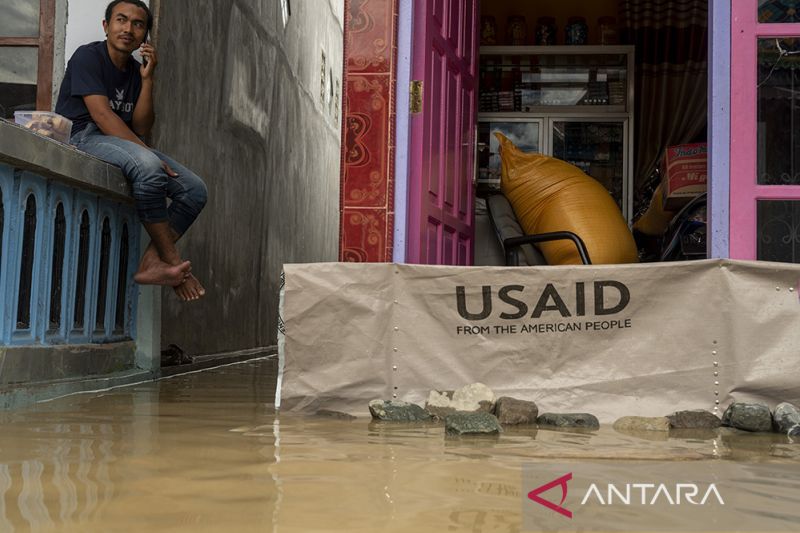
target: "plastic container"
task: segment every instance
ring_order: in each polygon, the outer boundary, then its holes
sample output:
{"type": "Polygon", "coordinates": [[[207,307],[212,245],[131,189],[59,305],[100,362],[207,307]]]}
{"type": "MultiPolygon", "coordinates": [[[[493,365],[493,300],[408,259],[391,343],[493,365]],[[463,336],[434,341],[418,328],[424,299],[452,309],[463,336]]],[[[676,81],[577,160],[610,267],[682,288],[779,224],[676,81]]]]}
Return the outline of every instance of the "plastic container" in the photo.
{"type": "Polygon", "coordinates": [[[491,16],[482,16],[481,21],[480,44],[483,45],[497,45],[497,25],[495,17],[491,16]]]}
{"type": "Polygon", "coordinates": [[[616,23],[616,18],[609,16],[603,16],[598,19],[599,35],[599,44],[604,45],[611,45],[618,44],[618,39],[616,23]]]}
{"type": "Polygon", "coordinates": [[[567,26],[565,28],[565,44],[570,45],[586,45],[588,40],[588,27],[584,17],[576,16],[569,17],[567,26]]]}
{"type": "Polygon", "coordinates": [[[64,143],[68,143],[70,138],[72,127],[72,121],[58,114],[52,112],[36,111],[17,111],[14,113],[15,119],[15,123],[22,126],[30,129],[36,133],[41,135],[64,143]]]}
{"type": "Polygon", "coordinates": [[[525,18],[524,16],[514,15],[508,17],[507,24],[507,44],[516,46],[525,45],[527,42],[527,28],[525,18]]]}
{"type": "Polygon", "coordinates": [[[535,44],[540,46],[545,45],[556,45],[556,22],[554,17],[539,17],[535,32],[535,44]]]}

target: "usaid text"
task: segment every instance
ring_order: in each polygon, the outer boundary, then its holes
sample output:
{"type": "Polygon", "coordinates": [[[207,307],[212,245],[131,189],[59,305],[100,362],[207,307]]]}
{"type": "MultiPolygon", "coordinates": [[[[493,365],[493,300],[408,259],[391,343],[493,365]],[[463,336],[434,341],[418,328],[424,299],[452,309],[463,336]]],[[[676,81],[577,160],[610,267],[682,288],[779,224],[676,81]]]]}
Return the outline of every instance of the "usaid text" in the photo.
{"type": "Polygon", "coordinates": [[[623,311],[630,302],[630,291],[624,283],[612,280],[602,280],[589,283],[583,282],[576,282],[572,291],[560,291],[550,282],[542,288],[533,288],[522,285],[506,285],[497,288],[487,285],[481,287],[481,297],[475,294],[467,296],[466,286],[456,286],[456,302],[459,315],[468,321],[479,321],[495,317],[506,320],[514,320],[529,317],[535,319],[544,318],[560,318],[615,315],[623,311]]]}

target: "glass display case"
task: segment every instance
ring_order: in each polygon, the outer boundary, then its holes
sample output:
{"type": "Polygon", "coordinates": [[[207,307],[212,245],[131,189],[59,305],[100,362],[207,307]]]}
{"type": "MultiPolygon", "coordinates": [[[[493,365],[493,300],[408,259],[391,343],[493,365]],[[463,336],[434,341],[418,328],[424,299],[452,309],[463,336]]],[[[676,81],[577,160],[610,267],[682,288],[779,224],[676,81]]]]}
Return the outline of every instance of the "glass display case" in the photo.
{"type": "Polygon", "coordinates": [[[633,96],[633,46],[521,46],[517,47],[481,47],[479,78],[478,152],[477,179],[479,191],[500,187],[500,163],[494,131],[500,131],[525,151],[533,151],[556,157],[575,165],[604,185],[609,191],[627,219],[631,217],[632,190],[630,174],[632,166],[633,96]]]}
{"type": "Polygon", "coordinates": [[[567,107],[578,107],[597,106],[608,112],[625,112],[627,108],[628,64],[628,54],[619,47],[577,46],[545,46],[541,47],[482,47],[480,61],[480,83],[479,112],[530,112],[545,111],[552,106],[567,107]]]}
{"type": "Polygon", "coordinates": [[[625,153],[626,123],[617,121],[606,121],[602,119],[577,119],[552,120],[550,150],[552,156],[574,165],[603,184],[610,192],[620,208],[624,212],[624,190],[622,178],[625,174],[625,153]]]}

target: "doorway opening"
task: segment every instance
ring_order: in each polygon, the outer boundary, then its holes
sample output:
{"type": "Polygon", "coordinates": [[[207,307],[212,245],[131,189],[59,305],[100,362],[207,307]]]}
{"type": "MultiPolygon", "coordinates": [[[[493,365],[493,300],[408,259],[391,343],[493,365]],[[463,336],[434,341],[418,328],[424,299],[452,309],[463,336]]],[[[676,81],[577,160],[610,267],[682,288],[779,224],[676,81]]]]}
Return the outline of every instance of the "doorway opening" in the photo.
{"type": "MultiPolygon", "coordinates": [[[[538,152],[566,161],[598,181],[608,192],[635,236],[640,262],[706,258],[707,104],[708,64],[708,1],[598,0],[591,2],[568,0],[527,2],[519,0],[481,1],[479,28],[476,203],[475,207],[475,265],[505,265],[507,259],[485,207],[487,197],[502,191],[499,152],[494,132],[500,131],[524,151],[538,152]]],[[[563,216],[581,216],[574,212],[563,216]]]]}

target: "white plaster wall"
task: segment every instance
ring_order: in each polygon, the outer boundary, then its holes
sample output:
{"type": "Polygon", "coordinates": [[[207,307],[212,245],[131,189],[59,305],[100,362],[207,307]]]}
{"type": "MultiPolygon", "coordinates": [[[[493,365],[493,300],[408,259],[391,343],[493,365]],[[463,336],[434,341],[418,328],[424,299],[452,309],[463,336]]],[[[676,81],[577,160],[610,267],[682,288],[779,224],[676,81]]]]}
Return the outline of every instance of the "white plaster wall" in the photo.
{"type": "Polygon", "coordinates": [[[64,74],[66,61],[65,54],[65,43],[67,19],[68,0],[56,0],[55,8],[54,41],[53,74],[52,95],[52,107],[55,108],[62,79],[64,74]]]}
{"type": "MultiPolygon", "coordinates": [[[[89,42],[101,40],[105,38],[102,26],[106,7],[110,0],[68,0],[68,10],[65,49],[65,58],[67,62],[78,47],[89,42]]],[[[150,4],[149,0],[145,0],[145,4],[150,4]]]]}
{"type": "Polygon", "coordinates": [[[65,51],[65,64],[79,46],[87,43],[104,39],[102,24],[105,8],[109,3],[104,0],[68,0],[65,51]]]}

